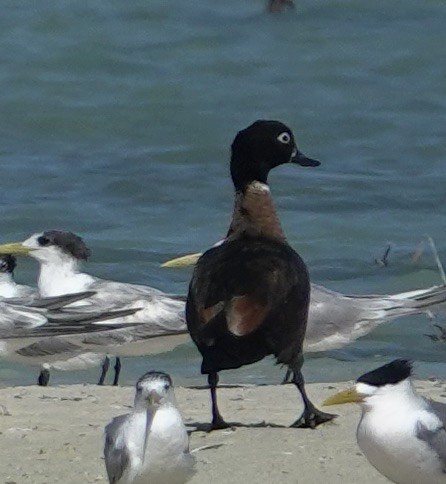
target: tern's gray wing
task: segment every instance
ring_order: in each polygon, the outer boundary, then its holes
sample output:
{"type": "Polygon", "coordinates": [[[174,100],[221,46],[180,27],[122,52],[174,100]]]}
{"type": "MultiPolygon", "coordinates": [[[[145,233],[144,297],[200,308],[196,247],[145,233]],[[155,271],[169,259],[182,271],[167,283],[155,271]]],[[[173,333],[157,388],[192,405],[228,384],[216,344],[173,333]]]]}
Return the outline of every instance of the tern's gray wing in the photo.
{"type": "Polygon", "coordinates": [[[22,331],[31,330],[45,324],[48,320],[42,311],[21,306],[12,305],[5,302],[0,302],[0,338],[8,336],[17,331],[22,331]]]}
{"type": "MultiPolygon", "coordinates": [[[[161,291],[148,286],[133,284],[111,281],[98,278],[94,278],[94,281],[88,286],[88,290],[94,291],[95,295],[85,302],[85,306],[89,304],[90,305],[97,308],[99,307],[121,306],[126,305],[137,299],[148,299],[160,297],[166,297],[167,295],[161,291]]],[[[83,307],[80,303],[77,307],[83,307]]]]}
{"type": "Polygon", "coordinates": [[[10,339],[31,338],[84,333],[97,332],[103,331],[109,329],[117,329],[127,325],[121,322],[121,317],[129,314],[129,310],[121,311],[109,312],[105,315],[100,313],[87,315],[71,314],[65,311],[50,311],[40,308],[33,308],[9,304],[4,302],[0,302],[0,339],[10,339]],[[113,318],[117,318],[119,322],[114,324],[113,318]]]}
{"type": "Polygon", "coordinates": [[[43,308],[55,310],[56,309],[60,309],[72,303],[94,296],[95,292],[93,291],[87,291],[83,292],[63,295],[54,297],[36,298],[34,300],[29,306],[43,308]]]}
{"type": "Polygon", "coordinates": [[[446,423],[446,405],[440,402],[429,401],[430,406],[441,422],[441,423],[437,428],[431,429],[427,427],[420,421],[417,422],[417,437],[422,440],[428,443],[428,444],[436,453],[442,462],[443,472],[446,472],[446,431],[445,427],[446,423]]]}
{"type": "Polygon", "coordinates": [[[347,295],[326,289],[322,286],[311,284],[311,291],[309,313],[306,334],[304,342],[304,352],[313,352],[324,351],[341,347],[366,334],[382,323],[408,314],[424,313],[432,307],[440,305],[446,301],[446,286],[434,286],[430,288],[411,291],[390,295],[347,295]]]}
{"type": "Polygon", "coordinates": [[[27,357],[47,357],[64,353],[68,353],[73,354],[82,352],[83,348],[72,343],[65,339],[54,337],[50,337],[35,342],[16,351],[16,354],[27,357]]]}
{"type": "Polygon", "coordinates": [[[152,324],[156,327],[160,327],[162,331],[169,329],[175,331],[180,331],[186,329],[184,313],[185,304],[183,296],[170,296],[151,287],[96,279],[89,286],[89,290],[93,291],[94,295],[68,307],[70,311],[86,314],[93,312],[102,312],[120,310],[134,310],[132,314],[123,321],[126,323],[137,323],[152,324]]]}
{"type": "Polygon", "coordinates": [[[110,484],[117,484],[121,478],[125,470],[130,465],[130,454],[128,449],[125,444],[125,440],[122,434],[123,430],[122,429],[128,419],[128,415],[122,415],[113,419],[105,428],[105,439],[104,454],[107,473],[110,484]]]}
{"type": "Polygon", "coordinates": [[[90,297],[94,295],[94,291],[85,291],[85,292],[69,294],[60,296],[43,298],[37,295],[37,293],[28,296],[9,298],[5,300],[8,304],[21,306],[25,306],[33,308],[53,309],[60,309],[70,304],[90,297]]]}
{"type": "Polygon", "coordinates": [[[364,316],[364,308],[360,301],[349,299],[344,295],[327,289],[323,287],[312,284],[311,287],[310,304],[304,347],[304,352],[313,352],[324,351],[341,347],[347,344],[371,330],[374,326],[367,324],[370,328],[362,333],[361,329],[364,329],[365,323],[369,321],[364,316]]]}
{"type": "Polygon", "coordinates": [[[154,338],[165,336],[170,336],[187,334],[188,332],[186,327],[176,330],[172,330],[148,324],[138,324],[125,327],[110,331],[99,332],[96,334],[88,334],[84,335],[81,341],[86,345],[112,346],[140,342],[154,338]]]}
{"type": "Polygon", "coordinates": [[[76,311],[66,310],[63,309],[56,312],[49,312],[47,317],[49,322],[53,322],[55,323],[63,321],[72,321],[73,323],[95,323],[97,322],[105,326],[114,327],[125,326],[131,324],[123,322],[122,317],[131,316],[138,310],[130,308],[131,309],[119,309],[112,311],[108,311],[92,313],[84,313],[76,311]]]}

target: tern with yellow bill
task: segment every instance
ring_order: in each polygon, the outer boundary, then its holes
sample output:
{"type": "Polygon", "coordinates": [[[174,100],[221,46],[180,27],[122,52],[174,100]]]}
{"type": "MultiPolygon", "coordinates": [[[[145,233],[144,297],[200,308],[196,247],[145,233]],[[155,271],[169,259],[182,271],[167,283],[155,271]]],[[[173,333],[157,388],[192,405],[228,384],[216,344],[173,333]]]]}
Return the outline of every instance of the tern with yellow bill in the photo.
{"type": "Polygon", "coordinates": [[[361,405],[362,415],[357,428],[357,442],[364,455],[377,470],[391,481],[398,484],[441,484],[446,482],[446,404],[427,400],[417,393],[411,380],[412,366],[408,360],[399,359],[361,376],[354,387],[339,393],[327,399],[323,405],[335,405],[355,402],[361,405]]]}
{"type": "MultiPolygon", "coordinates": [[[[414,314],[425,314],[431,317],[433,312],[444,310],[446,299],[446,285],[433,286],[425,289],[417,289],[394,294],[382,295],[349,295],[334,291],[317,284],[311,283],[310,303],[307,327],[303,348],[305,353],[315,353],[340,348],[367,334],[381,324],[392,321],[397,318],[414,314]]],[[[162,266],[168,268],[178,268],[195,265],[202,253],[195,253],[167,261],[162,266]]],[[[218,246],[225,241],[220,241],[214,247],[218,246]]]]}
{"type": "MultiPolygon", "coordinates": [[[[126,311],[127,315],[120,322],[129,326],[117,331],[107,331],[74,341],[75,345],[84,347],[86,351],[118,356],[142,356],[160,352],[160,346],[153,339],[168,336],[172,336],[165,346],[165,352],[188,340],[184,313],[185,297],[167,294],[148,286],[101,279],[81,271],[81,264],[89,259],[90,250],[80,236],[66,231],[51,230],[34,234],[23,242],[0,245],[0,254],[28,255],[39,262],[38,291],[42,297],[52,297],[84,291],[91,291],[91,296],[69,307],[70,311],[77,312],[81,315],[121,311],[126,311]]],[[[27,356],[35,351],[50,353],[52,359],[57,360],[57,353],[70,353],[66,345],[53,345],[49,348],[46,342],[44,347],[34,345],[31,351],[27,351],[27,356]]],[[[118,359],[115,369],[114,385],[118,383],[119,373],[121,366],[118,359]]],[[[99,384],[103,383],[109,362],[106,358],[99,384]]]]}
{"type": "Polygon", "coordinates": [[[136,391],[133,410],[127,414],[116,417],[105,427],[105,437],[104,456],[107,473],[110,484],[182,484],[187,482],[195,472],[195,459],[189,451],[189,438],[180,413],[176,406],[174,390],[171,377],[167,373],[156,371],[150,371],[141,377],[136,384],[136,391]]]}

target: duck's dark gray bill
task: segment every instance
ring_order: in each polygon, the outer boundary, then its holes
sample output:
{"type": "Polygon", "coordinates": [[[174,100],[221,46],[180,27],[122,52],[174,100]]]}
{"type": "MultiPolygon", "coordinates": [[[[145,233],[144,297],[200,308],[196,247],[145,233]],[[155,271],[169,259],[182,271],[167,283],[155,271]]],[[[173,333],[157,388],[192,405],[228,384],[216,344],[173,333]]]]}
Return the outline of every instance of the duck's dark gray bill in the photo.
{"type": "Polygon", "coordinates": [[[292,162],[302,165],[300,166],[314,167],[319,166],[321,163],[317,160],[306,157],[306,156],[299,152],[298,151],[296,155],[292,161],[294,161],[292,162]]]}

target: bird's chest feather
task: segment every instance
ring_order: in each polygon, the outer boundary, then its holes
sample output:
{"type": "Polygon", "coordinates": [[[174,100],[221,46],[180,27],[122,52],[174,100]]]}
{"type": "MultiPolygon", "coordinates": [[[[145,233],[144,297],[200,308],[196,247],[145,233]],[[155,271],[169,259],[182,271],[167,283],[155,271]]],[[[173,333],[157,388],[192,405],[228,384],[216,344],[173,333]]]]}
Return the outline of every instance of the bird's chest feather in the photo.
{"type": "Polygon", "coordinates": [[[239,192],[236,194],[233,215],[228,235],[230,237],[236,237],[241,234],[261,235],[269,237],[276,240],[285,241],[285,236],[275,209],[268,185],[255,181],[248,186],[243,193],[239,192]]]}
{"type": "Polygon", "coordinates": [[[126,441],[126,445],[132,458],[131,469],[126,477],[128,483],[139,484],[169,482],[172,473],[176,474],[182,467],[183,454],[188,449],[188,437],[179,412],[176,408],[168,407],[157,410],[152,418],[148,420],[146,412],[140,412],[133,416],[126,441]]]}
{"type": "Polygon", "coordinates": [[[158,467],[162,468],[167,465],[171,465],[188,447],[188,439],[186,431],[180,415],[177,409],[172,407],[168,407],[157,410],[154,416],[147,434],[147,440],[145,449],[144,466],[158,467]]]}
{"type": "Polygon", "coordinates": [[[42,267],[41,272],[40,270],[38,285],[41,296],[46,297],[51,297],[79,292],[87,290],[94,281],[92,277],[86,274],[78,273],[74,273],[70,270],[66,270],[63,266],[59,268],[52,266],[42,267]]]}
{"type": "Polygon", "coordinates": [[[14,297],[18,296],[18,288],[16,284],[13,281],[0,278],[0,297],[7,298],[14,297]]]}
{"type": "Polygon", "coordinates": [[[401,412],[399,414],[393,413],[387,417],[383,413],[366,415],[362,419],[357,432],[357,438],[359,446],[371,464],[383,474],[394,482],[421,484],[439,483],[444,481],[433,475],[430,481],[423,469],[428,468],[433,469],[433,474],[438,469],[439,463],[438,458],[430,452],[428,444],[417,438],[416,433],[416,428],[418,417],[417,413],[401,412]]]}

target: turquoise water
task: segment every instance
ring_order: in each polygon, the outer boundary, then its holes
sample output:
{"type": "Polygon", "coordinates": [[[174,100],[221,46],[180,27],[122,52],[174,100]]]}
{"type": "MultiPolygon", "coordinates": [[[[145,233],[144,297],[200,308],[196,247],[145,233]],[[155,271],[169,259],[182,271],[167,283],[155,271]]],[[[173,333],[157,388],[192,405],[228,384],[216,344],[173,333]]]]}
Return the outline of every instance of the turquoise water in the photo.
{"type": "MultiPolygon", "coordinates": [[[[276,16],[265,14],[263,0],[221,2],[157,0],[124,2],[116,0],[14,2],[5,0],[0,18],[0,209],[2,241],[20,240],[34,232],[55,228],[68,229],[83,236],[94,253],[87,271],[102,277],[151,285],[170,292],[186,293],[190,271],[163,270],[158,265],[167,258],[208,247],[225,234],[232,207],[232,189],[228,176],[228,148],[237,131],[259,118],[278,118],[294,128],[301,150],[323,162],[318,169],[279,168],[270,176],[271,185],[288,239],[307,261],[313,281],[336,290],[353,293],[395,292],[440,283],[437,269],[427,248],[418,264],[410,263],[410,255],[427,233],[434,238],[443,258],[446,250],[442,209],[445,205],[446,103],[446,5],[442,0],[413,1],[297,1],[297,11],[276,16]],[[373,262],[390,241],[394,246],[387,269],[378,268],[373,262]]],[[[420,376],[444,376],[445,347],[422,336],[429,330],[424,317],[412,317],[384,326],[346,348],[308,359],[304,370],[308,380],[321,381],[350,378],[395,356],[411,357],[419,362],[420,376]]],[[[149,368],[167,369],[179,382],[201,382],[198,358],[192,344],[154,359],[125,360],[123,382],[131,382],[149,368]]],[[[283,371],[269,360],[222,377],[229,381],[278,381],[283,371]]],[[[36,370],[0,363],[0,378],[3,383],[34,382],[36,370]]],[[[97,370],[53,375],[53,382],[96,381],[97,370]]],[[[20,259],[16,280],[32,284],[37,276],[34,262],[20,259]]]]}

